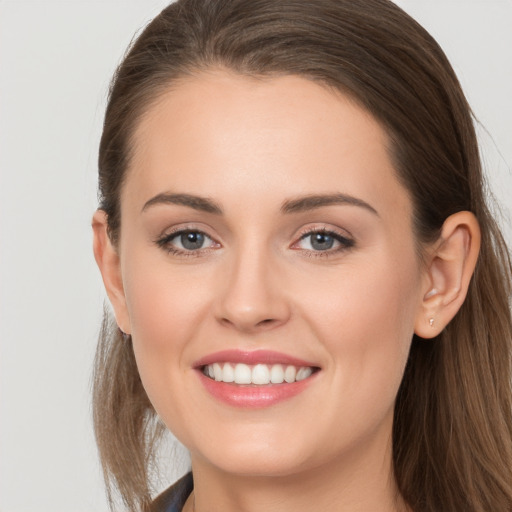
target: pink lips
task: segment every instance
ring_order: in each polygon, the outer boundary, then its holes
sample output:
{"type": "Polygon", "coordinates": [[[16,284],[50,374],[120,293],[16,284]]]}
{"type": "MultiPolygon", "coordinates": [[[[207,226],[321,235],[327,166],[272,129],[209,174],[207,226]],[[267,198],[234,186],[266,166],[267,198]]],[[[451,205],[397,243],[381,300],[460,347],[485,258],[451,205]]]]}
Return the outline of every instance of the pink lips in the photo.
{"type": "Polygon", "coordinates": [[[305,366],[316,367],[314,363],[309,362],[280,353],[266,350],[247,351],[235,350],[224,350],[209,355],[202,358],[194,363],[194,367],[200,367],[218,362],[243,363],[248,365],[252,365],[260,363],[265,364],[274,364],[293,365],[298,367],[305,366]]]}
{"type": "Polygon", "coordinates": [[[194,363],[199,379],[207,391],[215,398],[228,405],[241,408],[262,408],[271,406],[295,396],[302,392],[316,379],[318,372],[301,381],[290,383],[263,385],[243,385],[216,381],[202,374],[202,368],[207,365],[226,362],[233,363],[243,363],[248,365],[263,364],[273,364],[292,365],[298,367],[319,367],[313,363],[273,351],[261,350],[252,351],[226,350],[211,354],[202,358],[194,363]]]}

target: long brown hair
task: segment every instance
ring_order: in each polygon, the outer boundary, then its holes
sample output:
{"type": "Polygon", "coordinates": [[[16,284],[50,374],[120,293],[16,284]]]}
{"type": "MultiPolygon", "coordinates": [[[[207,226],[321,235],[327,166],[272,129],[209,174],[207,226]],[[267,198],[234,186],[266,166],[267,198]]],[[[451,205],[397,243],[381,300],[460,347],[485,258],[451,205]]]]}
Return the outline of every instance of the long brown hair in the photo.
{"type": "MultiPolygon", "coordinates": [[[[414,207],[414,226],[419,248],[436,239],[445,218],[458,211],[469,210],[477,216],[482,234],[481,252],[466,300],[454,319],[437,338],[429,342],[414,337],[404,377],[396,400],[393,439],[394,475],[401,495],[415,512],[512,511],[512,424],[511,363],[512,321],[509,301],[512,294],[512,266],[505,242],[486,205],[485,188],[471,111],[449,62],[431,35],[389,0],[178,0],[154,19],[134,42],[113,78],[99,152],[99,206],[108,214],[109,233],[114,244],[118,239],[121,225],[119,196],[130,160],[133,134],[141,115],[178,79],[207,68],[220,67],[249,76],[299,75],[351,96],[380,122],[390,139],[390,150],[398,178],[409,191],[414,207]]],[[[98,346],[94,379],[94,419],[96,436],[109,493],[117,488],[130,511],[147,510],[151,501],[149,475],[159,436],[164,431],[140,381],[130,339],[125,339],[106,314],[98,346]]]]}

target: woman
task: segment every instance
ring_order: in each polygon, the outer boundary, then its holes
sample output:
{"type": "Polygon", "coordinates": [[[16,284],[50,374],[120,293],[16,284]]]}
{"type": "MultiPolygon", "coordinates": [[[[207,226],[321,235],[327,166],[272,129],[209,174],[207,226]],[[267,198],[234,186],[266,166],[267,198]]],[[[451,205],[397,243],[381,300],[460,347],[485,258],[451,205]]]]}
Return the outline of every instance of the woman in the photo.
{"type": "Polygon", "coordinates": [[[105,318],[96,361],[94,409],[96,433],[108,489],[118,489],[129,510],[402,511],[512,511],[511,322],[511,267],[507,248],[485,202],[477,144],[469,108],[447,59],[433,39],[397,6],[387,0],[244,1],[181,0],[165,9],[136,40],[116,73],[110,93],[99,156],[100,207],[93,218],[95,254],[117,322],[105,318]],[[158,439],[167,426],[191,452],[192,473],[152,503],[148,477],[158,439]]]}

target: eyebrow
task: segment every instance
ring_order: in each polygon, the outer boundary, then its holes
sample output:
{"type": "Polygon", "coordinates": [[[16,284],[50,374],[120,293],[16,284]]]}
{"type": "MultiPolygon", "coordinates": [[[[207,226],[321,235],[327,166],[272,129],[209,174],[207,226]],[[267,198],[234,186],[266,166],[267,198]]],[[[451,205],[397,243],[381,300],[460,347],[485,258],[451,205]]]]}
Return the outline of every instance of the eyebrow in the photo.
{"type": "Polygon", "coordinates": [[[162,193],[155,196],[146,202],[142,208],[142,212],[155,205],[160,204],[175,204],[189,207],[196,210],[218,215],[222,215],[223,212],[219,205],[211,199],[190,194],[176,193],[162,193]]]}
{"type": "MultiPolygon", "coordinates": [[[[378,216],[379,215],[376,209],[366,202],[358,198],[345,194],[337,193],[335,194],[321,194],[305,196],[285,201],[281,207],[281,212],[285,214],[290,214],[303,212],[327,206],[336,205],[348,205],[361,207],[378,216]]],[[[142,212],[153,206],[160,204],[173,204],[185,206],[203,212],[219,215],[223,214],[222,208],[214,201],[208,198],[190,194],[178,193],[160,193],[146,202],[143,207],[142,212]]]]}
{"type": "Polygon", "coordinates": [[[376,209],[366,202],[358,198],[346,194],[336,193],[337,194],[317,195],[310,195],[290,200],[284,202],[281,208],[282,212],[287,214],[292,213],[297,213],[311,210],[327,206],[336,205],[349,205],[361,207],[378,216],[379,215],[376,209]]]}

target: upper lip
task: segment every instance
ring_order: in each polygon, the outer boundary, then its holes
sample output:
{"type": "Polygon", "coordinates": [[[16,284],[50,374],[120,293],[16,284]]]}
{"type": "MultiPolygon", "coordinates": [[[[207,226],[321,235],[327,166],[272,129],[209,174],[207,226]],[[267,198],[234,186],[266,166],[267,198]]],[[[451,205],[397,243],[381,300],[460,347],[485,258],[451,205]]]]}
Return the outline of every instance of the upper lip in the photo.
{"type": "Polygon", "coordinates": [[[234,363],[241,363],[249,365],[262,364],[267,364],[271,365],[276,364],[292,365],[298,367],[318,367],[318,365],[289,355],[273,351],[265,350],[258,350],[248,351],[233,349],[217,352],[207,355],[198,360],[194,363],[194,367],[203,367],[210,364],[223,362],[234,363]]]}

